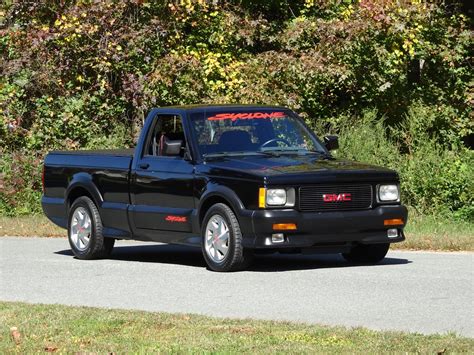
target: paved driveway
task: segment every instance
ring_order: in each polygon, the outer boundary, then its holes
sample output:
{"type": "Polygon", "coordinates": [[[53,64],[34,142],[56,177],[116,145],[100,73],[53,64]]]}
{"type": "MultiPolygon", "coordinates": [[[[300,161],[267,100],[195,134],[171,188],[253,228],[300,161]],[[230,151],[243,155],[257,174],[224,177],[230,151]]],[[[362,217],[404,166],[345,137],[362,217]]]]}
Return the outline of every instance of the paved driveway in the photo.
{"type": "Polygon", "coordinates": [[[66,239],[24,238],[0,238],[0,300],[63,304],[173,312],[195,313],[221,317],[252,318],[297,321],[333,325],[362,326],[374,329],[390,329],[430,333],[454,331],[474,338],[473,281],[474,253],[390,252],[382,264],[375,266],[350,266],[338,255],[284,256],[279,255],[260,257],[249,271],[226,274],[216,273],[206,270],[200,251],[192,248],[135,242],[118,241],[111,260],[84,261],[73,259],[66,239]]]}

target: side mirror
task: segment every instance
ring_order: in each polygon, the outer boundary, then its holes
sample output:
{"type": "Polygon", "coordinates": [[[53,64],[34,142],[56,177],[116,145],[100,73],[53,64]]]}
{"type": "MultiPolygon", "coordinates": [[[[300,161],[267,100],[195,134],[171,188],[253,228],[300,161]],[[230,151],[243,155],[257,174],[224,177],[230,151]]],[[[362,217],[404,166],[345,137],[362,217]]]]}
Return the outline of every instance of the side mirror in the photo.
{"type": "Polygon", "coordinates": [[[339,149],[338,136],[334,135],[324,136],[324,142],[326,149],[330,150],[329,151],[339,149]]]}
{"type": "Polygon", "coordinates": [[[172,140],[164,139],[163,144],[163,150],[162,152],[164,156],[179,156],[181,153],[181,149],[183,144],[183,140],[172,140]]]}

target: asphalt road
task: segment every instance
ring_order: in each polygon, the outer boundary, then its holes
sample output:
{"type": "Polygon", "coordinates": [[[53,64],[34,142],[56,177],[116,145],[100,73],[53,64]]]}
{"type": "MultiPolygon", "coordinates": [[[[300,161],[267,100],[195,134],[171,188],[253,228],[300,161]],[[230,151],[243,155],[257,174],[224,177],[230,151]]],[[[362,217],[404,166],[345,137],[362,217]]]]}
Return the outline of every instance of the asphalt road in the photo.
{"type": "Polygon", "coordinates": [[[222,317],[286,320],[333,325],[362,326],[374,329],[388,329],[432,333],[443,333],[451,331],[474,338],[474,310],[473,305],[474,253],[390,252],[384,263],[376,266],[351,266],[336,255],[273,255],[258,258],[250,270],[226,274],[210,272],[206,268],[199,250],[184,247],[122,241],[117,243],[112,258],[107,260],[84,261],[73,259],[66,239],[20,238],[0,238],[0,300],[89,306],[203,314],[222,317]]]}

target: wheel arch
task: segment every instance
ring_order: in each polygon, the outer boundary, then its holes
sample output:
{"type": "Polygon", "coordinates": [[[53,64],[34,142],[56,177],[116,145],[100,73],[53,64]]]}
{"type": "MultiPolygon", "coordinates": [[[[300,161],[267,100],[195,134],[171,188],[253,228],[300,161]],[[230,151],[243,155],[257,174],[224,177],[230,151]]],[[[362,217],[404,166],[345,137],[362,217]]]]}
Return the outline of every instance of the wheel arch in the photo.
{"type": "Polygon", "coordinates": [[[226,204],[232,211],[235,215],[238,221],[240,222],[240,212],[245,208],[235,192],[230,189],[225,187],[219,186],[208,192],[202,196],[199,204],[198,211],[198,218],[199,228],[202,228],[202,223],[207,212],[214,204],[221,203],[226,204]]]}
{"type": "Polygon", "coordinates": [[[74,201],[78,198],[84,196],[89,197],[95,204],[99,209],[102,204],[103,198],[100,192],[96,186],[93,182],[90,175],[81,173],[74,176],[66,191],[65,195],[65,202],[67,210],[68,211],[74,201]]]}

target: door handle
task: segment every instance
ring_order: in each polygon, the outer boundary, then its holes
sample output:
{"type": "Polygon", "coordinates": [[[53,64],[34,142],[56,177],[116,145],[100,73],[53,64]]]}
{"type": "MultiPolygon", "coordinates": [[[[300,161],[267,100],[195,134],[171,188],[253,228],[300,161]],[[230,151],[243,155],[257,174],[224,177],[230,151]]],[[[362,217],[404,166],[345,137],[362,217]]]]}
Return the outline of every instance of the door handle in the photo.
{"type": "Polygon", "coordinates": [[[141,163],[140,165],[139,163],[139,168],[144,169],[148,169],[150,165],[147,163],[141,163]]]}

